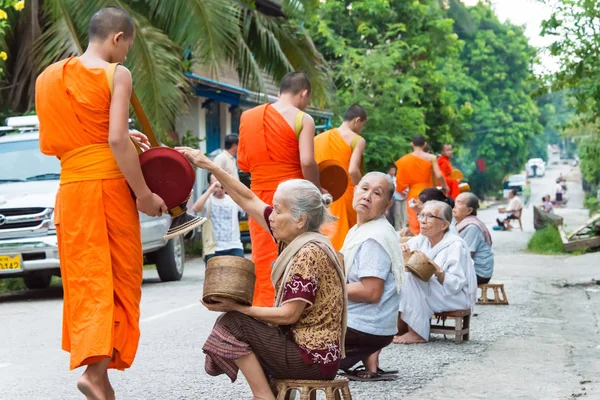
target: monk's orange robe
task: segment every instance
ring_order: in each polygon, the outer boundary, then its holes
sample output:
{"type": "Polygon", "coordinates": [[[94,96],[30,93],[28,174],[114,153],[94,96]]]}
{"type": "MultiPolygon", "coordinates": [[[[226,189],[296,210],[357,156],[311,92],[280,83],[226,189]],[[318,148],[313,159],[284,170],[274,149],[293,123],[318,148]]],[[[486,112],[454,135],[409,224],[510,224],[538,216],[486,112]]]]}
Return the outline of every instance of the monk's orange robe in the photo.
{"type": "Polygon", "coordinates": [[[438,165],[444,177],[444,179],[449,189],[449,193],[447,195],[455,199],[460,193],[459,184],[457,180],[451,177],[452,172],[453,168],[450,160],[447,156],[443,155],[438,158],[438,165]]]}
{"type": "Polygon", "coordinates": [[[88,69],[75,57],[52,64],[39,77],[36,84],[36,108],[40,123],[40,148],[44,154],[56,156],[61,160],[60,188],[56,200],[54,218],[57,230],[62,281],[64,293],[62,348],[70,353],[70,369],[112,357],[108,368],[124,369],[131,366],[137,350],[140,332],[139,324],[143,259],[138,211],[128,185],[117,164],[108,143],[110,95],[104,68],[88,69]]]}
{"type": "MultiPolygon", "coordinates": [[[[357,215],[352,206],[354,187],[349,177],[348,182],[348,186],[343,196],[330,205],[329,210],[338,220],[327,225],[322,228],[322,233],[326,234],[330,239],[334,247],[337,251],[341,250],[346,236],[348,232],[357,222],[357,215]]],[[[353,146],[346,143],[339,131],[336,128],[315,136],[315,158],[318,164],[322,161],[332,159],[341,163],[348,172],[353,151],[353,146]]],[[[356,143],[355,139],[352,143],[356,143]]]]}
{"type": "MultiPolygon", "coordinates": [[[[240,132],[238,152],[238,165],[241,170],[251,174],[251,190],[263,201],[269,205],[273,205],[273,197],[279,183],[287,180],[303,178],[297,137],[294,131],[281,114],[269,104],[265,104],[246,111],[242,114],[240,122],[240,132]]],[[[275,293],[271,280],[271,270],[272,264],[278,256],[278,247],[270,233],[263,229],[254,219],[249,218],[249,227],[252,245],[252,260],[255,265],[256,278],[253,305],[270,307],[274,304],[275,293]]]]}
{"type": "Polygon", "coordinates": [[[416,236],[420,233],[420,226],[416,213],[412,208],[408,207],[408,202],[411,199],[417,199],[421,191],[426,188],[432,187],[433,183],[432,179],[433,173],[432,163],[418,157],[411,153],[404,156],[396,161],[397,172],[396,177],[396,191],[401,192],[408,187],[409,191],[407,196],[407,209],[409,228],[416,236]]]}

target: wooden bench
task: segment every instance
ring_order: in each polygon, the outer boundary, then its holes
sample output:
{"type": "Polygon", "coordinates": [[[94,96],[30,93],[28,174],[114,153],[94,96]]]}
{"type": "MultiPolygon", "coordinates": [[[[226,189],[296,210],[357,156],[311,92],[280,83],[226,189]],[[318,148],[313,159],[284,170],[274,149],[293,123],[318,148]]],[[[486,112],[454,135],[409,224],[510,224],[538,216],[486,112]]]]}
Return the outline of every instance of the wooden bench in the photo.
{"type": "Polygon", "coordinates": [[[478,285],[478,289],[481,289],[481,297],[477,301],[477,305],[509,305],[507,298],[504,288],[503,284],[489,284],[482,284],[478,285]],[[494,295],[494,299],[488,299],[487,294],[489,289],[491,289],[494,295]]]}
{"type": "Polygon", "coordinates": [[[430,330],[430,334],[455,335],[455,344],[459,344],[465,341],[469,340],[470,323],[471,309],[460,310],[445,312],[435,313],[432,319],[430,330]],[[449,319],[454,320],[454,326],[446,326],[445,323],[449,319]],[[434,325],[433,320],[437,320],[434,325]],[[440,325],[440,320],[442,324],[440,325]]]}
{"type": "Polygon", "coordinates": [[[296,380],[288,379],[274,380],[273,383],[277,391],[277,400],[284,400],[290,398],[291,393],[288,392],[295,390],[300,393],[300,400],[309,400],[316,399],[317,391],[324,391],[327,400],[352,400],[348,384],[348,378],[338,376],[333,380],[296,380]]]}

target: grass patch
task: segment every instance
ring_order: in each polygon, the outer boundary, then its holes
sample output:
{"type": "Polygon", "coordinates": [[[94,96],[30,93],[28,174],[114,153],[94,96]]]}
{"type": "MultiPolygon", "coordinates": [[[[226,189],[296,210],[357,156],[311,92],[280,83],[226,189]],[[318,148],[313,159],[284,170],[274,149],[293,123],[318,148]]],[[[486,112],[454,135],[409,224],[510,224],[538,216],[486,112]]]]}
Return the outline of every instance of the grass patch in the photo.
{"type": "Polygon", "coordinates": [[[4,279],[0,279],[0,293],[4,293],[9,292],[22,290],[26,289],[22,278],[6,278],[4,279]]]}
{"type": "Polygon", "coordinates": [[[549,226],[541,230],[536,231],[529,241],[527,248],[529,252],[540,254],[563,254],[564,252],[563,245],[559,231],[554,226],[549,226]]]}

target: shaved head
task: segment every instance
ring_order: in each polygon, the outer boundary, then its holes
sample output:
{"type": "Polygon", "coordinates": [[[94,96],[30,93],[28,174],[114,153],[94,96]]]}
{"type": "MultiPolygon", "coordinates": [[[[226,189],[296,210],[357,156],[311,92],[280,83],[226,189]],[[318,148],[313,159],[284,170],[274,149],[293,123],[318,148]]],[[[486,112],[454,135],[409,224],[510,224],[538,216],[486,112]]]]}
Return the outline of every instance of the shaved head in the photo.
{"type": "Polygon", "coordinates": [[[294,95],[296,95],[306,90],[310,95],[311,91],[311,84],[309,79],[307,75],[303,72],[290,72],[285,75],[282,80],[280,86],[280,94],[288,93],[294,95]]]}
{"type": "Polygon", "coordinates": [[[89,41],[104,41],[112,34],[123,32],[125,40],[132,37],[135,31],[135,25],[131,16],[125,10],[115,7],[108,7],[98,10],[92,17],[89,24],[88,31],[89,41]]]}

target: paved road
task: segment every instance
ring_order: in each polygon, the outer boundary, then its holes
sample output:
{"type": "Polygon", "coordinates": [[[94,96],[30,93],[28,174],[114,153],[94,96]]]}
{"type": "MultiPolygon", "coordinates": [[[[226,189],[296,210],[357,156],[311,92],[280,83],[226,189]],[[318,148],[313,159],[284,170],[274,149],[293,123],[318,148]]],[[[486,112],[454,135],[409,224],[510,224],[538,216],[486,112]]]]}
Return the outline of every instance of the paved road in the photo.
{"type": "MultiPolygon", "coordinates": [[[[472,340],[459,346],[439,338],[425,345],[387,347],[382,354],[382,367],[399,369],[402,378],[396,382],[352,384],[351,389],[355,399],[385,399],[408,398],[421,399],[454,398],[477,399],[527,398],[560,399],[586,394],[586,398],[600,398],[600,365],[599,326],[600,294],[596,288],[561,288],[554,285],[563,281],[578,282],[600,278],[597,253],[580,256],[539,256],[521,252],[533,230],[532,213],[530,209],[524,212],[524,231],[493,232],[496,256],[496,270],[493,280],[505,284],[511,305],[507,307],[477,306],[473,320],[472,340]]],[[[126,372],[110,372],[119,399],[227,399],[250,398],[250,392],[242,377],[232,385],[225,377],[211,378],[204,373],[201,347],[211,328],[217,315],[206,310],[199,304],[203,281],[203,263],[199,259],[187,261],[184,280],[174,283],[160,283],[155,271],[145,271],[141,324],[142,334],[138,355],[132,369],[126,372]]],[[[59,288],[33,294],[29,293],[0,297],[0,399],[18,400],[57,399],[80,399],[74,382],[82,371],[68,372],[68,355],[60,349],[61,293],[59,288]]],[[[587,219],[581,208],[582,196],[579,183],[569,183],[570,209],[560,210],[570,225],[576,226],[587,219]]],[[[547,178],[533,180],[533,201],[552,190],[558,172],[567,173],[570,167],[558,166],[549,170],[547,178]]],[[[479,213],[484,222],[492,225],[496,210],[490,209],[479,213]]]]}

